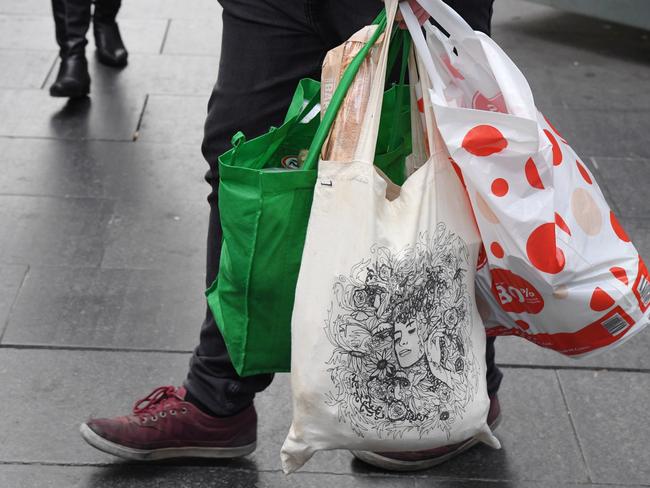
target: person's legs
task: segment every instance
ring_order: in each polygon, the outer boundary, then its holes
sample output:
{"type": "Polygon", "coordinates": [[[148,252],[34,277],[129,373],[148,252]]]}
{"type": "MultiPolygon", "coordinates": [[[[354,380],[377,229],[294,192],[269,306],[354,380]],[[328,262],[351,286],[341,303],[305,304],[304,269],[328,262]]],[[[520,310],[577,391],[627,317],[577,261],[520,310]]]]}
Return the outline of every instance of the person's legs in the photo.
{"type": "MultiPolygon", "coordinates": [[[[211,210],[209,223],[206,286],[210,285],[217,276],[222,236],[218,206],[218,156],[230,148],[230,138],[240,129],[249,138],[262,134],[272,125],[278,125],[282,120],[298,81],[305,77],[320,79],[321,64],[326,51],[338,44],[362,26],[370,22],[382,6],[375,0],[342,1],[304,0],[258,2],[249,0],[245,2],[224,2],[224,40],[221,57],[219,78],[209,102],[202,151],[210,166],[206,178],[213,188],[208,200],[211,210]],[[332,15],[333,5],[344,5],[345,14],[337,19],[332,15]],[[281,12],[281,18],[275,19],[273,12],[281,12]]],[[[205,410],[218,415],[228,415],[246,408],[253,400],[254,395],[268,386],[274,375],[238,376],[232,365],[224,342],[209,307],[201,330],[199,343],[190,361],[190,368],[184,384],[189,394],[188,398],[205,410]]]]}
{"type": "MultiPolygon", "coordinates": [[[[211,168],[205,177],[213,189],[208,198],[210,206],[206,282],[207,287],[215,280],[218,271],[222,237],[218,204],[218,156],[230,148],[230,138],[240,129],[250,139],[267,131],[271,125],[280,125],[299,79],[306,77],[319,78],[320,66],[326,50],[324,42],[315,28],[304,0],[275,0],[266,2],[248,1],[223,1],[223,40],[219,76],[209,102],[202,151],[211,168]]],[[[254,395],[268,386],[273,378],[271,374],[240,377],[234,370],[223,339],[208,307],[198,343],[190,362],[190,368],[184,384],[189,394],[188,398],[204,410],[219,416],[232,415],[252,404],[254,395]]]]}

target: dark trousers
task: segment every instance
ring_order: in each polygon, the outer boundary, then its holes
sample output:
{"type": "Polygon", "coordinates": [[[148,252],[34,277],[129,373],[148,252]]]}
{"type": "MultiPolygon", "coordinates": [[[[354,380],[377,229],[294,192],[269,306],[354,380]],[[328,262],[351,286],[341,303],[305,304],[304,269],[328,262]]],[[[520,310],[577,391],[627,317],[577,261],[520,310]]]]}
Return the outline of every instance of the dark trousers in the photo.
{"type": "MultiPolygon", "coordinates": [[[[217,276],[222,236],[217,199],[219,179],[217,157],[230,148],[230,138],[240,129],[249,138],[255,137],[280,124],[299,80],[305,77],[320,79],[321,64],[327,51],[343,42],[361,27],[370,23],[383,6],[378,0],[221,0],[223,11],[222,47],[218,79],[209,101],[202,152],[210,167],[205,177],[213,189],[208,198],[211,210],[209,223],[206,284],[210,285],[217,276]]],[[[195,398],[218,415],[231,415],[250,405],[256,393],[266,388],[274,377],[270,374],[241,377],[234,370],[222,337],[209,308],[200,333],[200,340],[190,361],[190,369],[184,385],[195,398]]],[[[476,29],[489,33],[493,0],[445,0],[453,7],[476,29]]],[[[486,358],[488,365],[488,392],[496,393],[502,376],[494,361],[494,339],[488,339],[486,358]]]]}
{"type": "MultiPolygon", "coordinates": [[[[92,0],[52,0],[52,7],[55,26],[56,38],[60,48],[60,55],[64,56],[76,54],[83,54],[87,44],[86,35],[90,24],[92,0]]],[[[93,17],[95,22],[111,24],[115,19],[121,5],[121,0],[94,0],[95,6],[93,17]]]]}

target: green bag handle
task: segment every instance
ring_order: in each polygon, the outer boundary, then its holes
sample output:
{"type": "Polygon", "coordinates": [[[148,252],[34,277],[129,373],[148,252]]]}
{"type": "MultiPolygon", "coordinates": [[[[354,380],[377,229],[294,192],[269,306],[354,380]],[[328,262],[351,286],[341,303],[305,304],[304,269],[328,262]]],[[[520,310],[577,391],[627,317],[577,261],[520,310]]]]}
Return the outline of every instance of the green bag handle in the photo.
{"type": "MultiPolygon", "coordinates": [[[[402,68],[400,74],[399,84],[404,86],[406,77],[406,70],[408,67],[409,52],[411,48],[411,39],[408,34],[404,33],[402,41],[402,68]]],[[[392,127],[396,127],[400,112],[399,110],[402,106],[404,95],[402,90],[399,90],[397,94],[395,110],[394,109],[392,127]]],[[[400,134],[396,131],[391,131],[387,152],[392,151],[398,143],[400,134]]],[[[400,29],[399,32],[405,32],[400,29]]]]}
{"type": "MultiPolygon", "coordinates": [[[[304,95],[302,98],[294,95],[294,97],[287,111],[283,124],[292,119],[301,120],[316,106],[320,103],[320,90],[316,92],[303,108],[302,106],[305,100],[304,95]],[[289,114],[297,112],[297,114],[289,117],[289,114]]],[[[300,81],[303,83],[306,79],[305,79],[300,81]]]]}
{"type": "Polygon", "coordinates": [[[318,128],[310,146],[307,157],[302,169],[307,170],[312,170],[316,167],[322,147],[329,133],[348,90],[357,74],[365,58],[380,36],[385,30],[387,22],[385,8],[378,16],[375,21],[379,20],[378,27],[365,45],[353,59],[343,75],[334,93],[324,116],[318,128]]]}

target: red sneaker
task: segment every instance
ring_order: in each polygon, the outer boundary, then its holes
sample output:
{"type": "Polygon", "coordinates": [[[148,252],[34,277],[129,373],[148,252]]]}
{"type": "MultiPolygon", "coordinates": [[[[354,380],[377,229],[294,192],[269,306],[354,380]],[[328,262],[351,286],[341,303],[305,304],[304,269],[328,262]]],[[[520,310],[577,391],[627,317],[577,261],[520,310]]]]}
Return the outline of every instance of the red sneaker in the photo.
{"type": "Polygon", "coordinates": [[[100,450],[122,458],[134,460],[155,460],[186,457],[221,458],[230,458],[244,456],[253,452],[256,447],[256,438],[257,416],[253,405],[233,416],[222,418],[210,416],[201,411],[191,403],[184,401],[185,389],[165,386],[156,389],[146,397],[136,402],[131,415],[107,419],[92,419],[80,426],[81,436],[91,445],[100,450]]]}
{"type": "MultiPolygon", "coordinates": [[[[470,438],[465,441],[460,443],[433,449],[419,451],[397,452],[388,452],[352,451],[352,454],[358,459],[375,467],[393,471],[415,471],[427,469],[443,463],[467,450],[477,444],[479,440],[475,438],[470,438]]],[[[490,407],[487,420],[488,424],[492,430],[496,429],[501,421],[501,412],[498,398],[495,394],[490,400],[490,407]]]]}

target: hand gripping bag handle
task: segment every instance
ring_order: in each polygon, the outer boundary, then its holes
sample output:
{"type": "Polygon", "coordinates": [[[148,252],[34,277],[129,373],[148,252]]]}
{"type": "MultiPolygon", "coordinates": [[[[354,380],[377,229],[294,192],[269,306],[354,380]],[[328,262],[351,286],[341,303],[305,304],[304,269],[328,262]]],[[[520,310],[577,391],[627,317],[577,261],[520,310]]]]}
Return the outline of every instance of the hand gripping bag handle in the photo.
{"type": "MultiPolygon", "coordinates": [[[[419,4],[450,34],[450,38],[462,46],[465,41],[473,41],[472,44],[481,48],[485,54],[482,64],[487,61],[489,70],[493,75],[503,94],[507,105],[512,115],[528,119],[537,122],[537,111],[531,89],[523,74],[497,44],[484,34],[473,30],[459,14],[441,0],[419,0],[419,4]]],[[[443,107],[447,105],[442,90],[444,85],[440,85],[432,74],[435,70],[431,54],[419,24],[409,5],[405,2],[400,2],[400,8],[419,55],[423,60],[431,79],[437,103],[442,102],[443,107]]],[[[473,57],[471,51],[474,49],[467,49],[466,54],[473,57]]]]}

